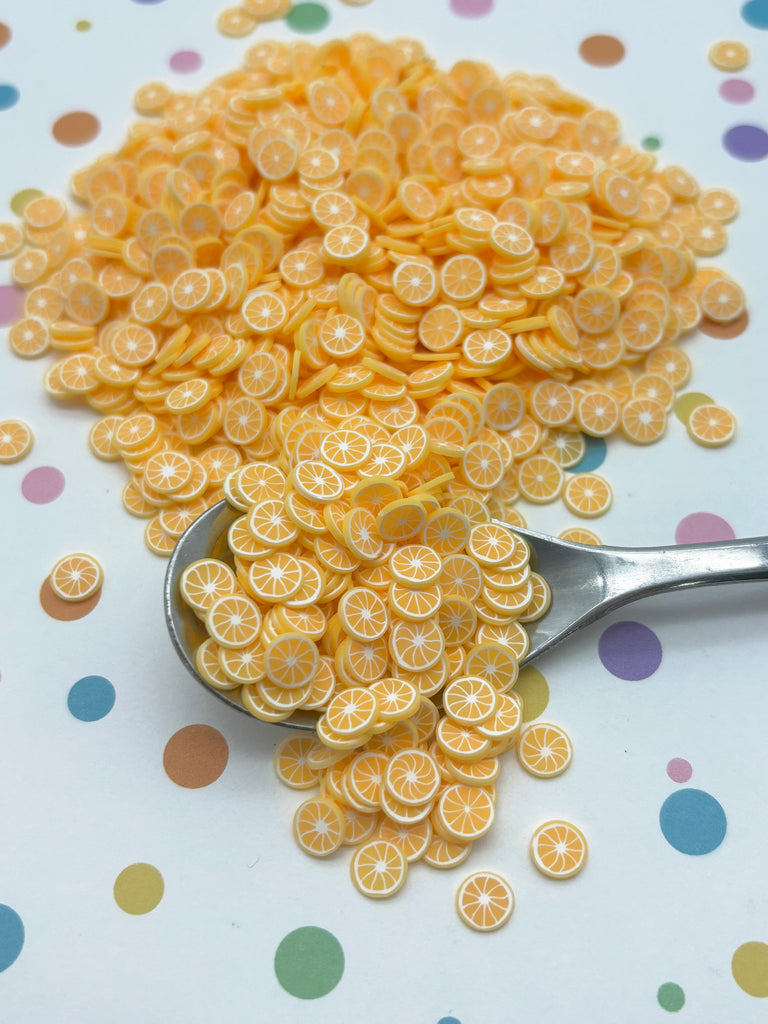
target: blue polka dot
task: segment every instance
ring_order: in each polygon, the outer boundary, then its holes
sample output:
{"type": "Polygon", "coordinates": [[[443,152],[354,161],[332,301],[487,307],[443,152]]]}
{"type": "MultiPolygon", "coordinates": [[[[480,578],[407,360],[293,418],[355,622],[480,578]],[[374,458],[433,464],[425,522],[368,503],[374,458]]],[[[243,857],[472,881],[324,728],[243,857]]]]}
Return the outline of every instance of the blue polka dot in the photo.
{"type": "Polygon", "coordinates": [[[725,836],[727,824],[725,812],[719,802],[709,794],[698,789],[686,788],[673,793],[664,801],[659,814],[660,827],[666,840],[678,851],[690,855],[701,855],[711,852],[721,844],[725,836]]]}
{"type": "Polygon", "coordinates": [[[584,454],[578,463],[569,468],[569,472],[583,472],[592,471],[601,466],[606,457],[607,448],[605,440],[603,438],[584,435],[586,447],[584,454]]]}
{"type": "Polygon", "coordinates": [[[768,0],[750,0],[742,6],[741,13],[744,20],[753,27],[761,29],[768,29],[768,0]]]}
{"type": "Polygon", "coordinates": [[[68,707],[73,716],[79,720],[89,722],[98,720],[106,716],[113,708],[115,701],[115,690],[110,681],[103,677],[96,675],[80,678],[70,689],[67,700],[68,707]]]}
{"type": "Polygon", "coordinates": [[[439,1019],[438,1024],[461,1024],[458,1018],[451,1016],[446,1016],[439,1019]]]}
{"type": "Polygon", "coordinates": [[[14,106],[18,101],[20,96],[19,91],[15,86],[5,83],[0,83],[0,110],[5,110],[14,106]]]}
{"type": "Polygon", "coordinates": [[[0,973],[12,965],[19,955],[24,944],[25,934],[23,923],[18,914],[9,906],[0,903],[0,973]]]}

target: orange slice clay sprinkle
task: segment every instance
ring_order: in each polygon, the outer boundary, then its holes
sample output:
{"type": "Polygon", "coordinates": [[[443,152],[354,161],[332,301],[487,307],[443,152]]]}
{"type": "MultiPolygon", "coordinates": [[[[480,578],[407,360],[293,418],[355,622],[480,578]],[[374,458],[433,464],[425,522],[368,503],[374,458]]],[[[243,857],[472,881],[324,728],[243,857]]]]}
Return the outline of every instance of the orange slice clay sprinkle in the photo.
{"type": "MultiPolygon", "coordinates": [[[[140,520],[149,550],[164,558],[200,512],[225,499],[237,515],[219,552],[184,569],[180,595],[203,632],[195,660],[202,678],[263,722],[287,722],[298,712],[316,722],[316,736],[282,742],[275,756],[276,773],[287,786],[315,791],[297,808],[292,833],[306,854],[329,858],[352,846],[351,880],[360,893],[378,900],[398,893],[416,859],[442,870],[463,862],[493,824],[505,752],[517,751],[515,768],[548,780],[568,768],[573,753],[569,736],[556,724],[525,723],[514,687],[529,644],[527,625],[546,613],[551,596],[545,580],[530,570],[527,545],[503,524],[526,526],[521,509],[559,501],[568,517],[597,518],[613,503],[609,481],[578,468],[590,436],[648,445],[677,427],[669,414],[691,375],[690,340],[701,319],[727,329],[747,320],[747,298],[737,281],[710,260],[724,249],[739,200],[622,139],[618,118],[540,74],[498,74],[487,64],[465,59],[441,70],[416,40],[381,41],[364,33],[318,44],[262,39],[245,50],[242,67],[191,93],[148,82],[134,96],[139,120],[111,153],[73,174],[69,188],[83,210],[74,216],[60,197],[37,196],[16,224],[0,224],[0,255],[26,299],[8,345],[20,359],[44,359],[43,387],[52,400],[94,410],[89,446],[96,458],[125,465],[124,508],[140,520]]],[[[456,900],[461,920],[481,932],[498,928],[512,915],[513,890],[495,871],[467,878],[456,900]]],[[[557,821],[537,836],[531,852],[539,871],[567,878],[582,865],[587,843],[573,825],[557,821]]],[[[688,435],[704,447],[720,447],[738,435],[735,417],[714,395],[685,418],[688,435]]],[[[50,584],[64,600],[83,600],[103,582],[94,557],[75,553],[57,563],[50,584]]],[[[290,12],[290,0],[245,0],[218,17],[219,31],[237,39],[290,12]]],[[[0,423],[0,462],[11,463],[28,452],[32,433],[21,418],[0,423]]],[[[735,69],[749,57],[737,44],[721,43],[709,53],[716,67],[735,69]]],[[[572,541],[593,544],[594,533],[571,526],[572,541]]]]}

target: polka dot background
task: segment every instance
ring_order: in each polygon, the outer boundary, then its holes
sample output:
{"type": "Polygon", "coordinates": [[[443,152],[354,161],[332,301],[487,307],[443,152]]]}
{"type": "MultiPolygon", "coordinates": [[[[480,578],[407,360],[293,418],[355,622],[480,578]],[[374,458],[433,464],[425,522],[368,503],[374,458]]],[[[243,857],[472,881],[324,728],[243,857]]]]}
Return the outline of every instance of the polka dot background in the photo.
{"type": "MultiPolygon", "coordinates": [[[[471,933],[458,922],[452,902],[463,873],[414,871],[412,883],[385,905],[366,900],[350,887],[345,862],[310,862],[294,845],[289,826],[294,801],[273,776],[271,755],[286,731],[240,719],[186,676],[166,636],[161,603],[164,564],[144,549],[136,523],[119,510],[121,468],[94,461],[87,450],[88,414],[44,399],[38,365],[13,359],[4,338],[22,310],[23,296],[0,262],[0,417],[21,416],[36,435],[31,456],[0,468],[0,606],[0,801],[5,839],[0,877],[0,962],[4,1011],[15,1020],[57,1019],[63,992],[35,983],[56,965],[71,1016],[81,1019],[215,1019],[224,1004],[233,1023],[255,1018],[299,1020],[310,1001],[315,1022],[344,1022],[364,1004],[371,1024],[398,1019],[453,1024],[499,1020],[499,1006],[514,1005],[517,1016],[576,1024],[594,1017],[595,963],[600,965],[601,1002],[628,1024],[667,1019],[762,1021],[768,996],[768,900],[760,881],[768,833],[764,763],[766,583],[656,597],[623,609],[522,671],[517,685],[527,721],[550,719],[565,725],[575,744],[573,767],[561,780],[534,780],[510,763],[499,786],[498,827],[476,844],[475,866],[505,873],[515,890],[516,909],[508,927],[488,936],[471,933]],[[539,876],[528,859],[527,838],[541,821],[562,815],[578,822],[590,838],[590,865],[577,879],[561,884],[539,876]],[[92,550],[106,569],[103,588],[78,606],[56,597],[47,575],[63,552],[92,550]],[[673,930],[656,910],[675,906],[673,930]]],[[[558,5],[555,31],[552,5],[478,0],[328,0],[295,4],[288,15],[258,30],[259,38],[322,40],[356,31],[418,37],[442,65],[470,55],[499,67],[549,72],[574,91],[617,110],[630,141],[740,195],[744,211],[721,262],[746,286],[749,312],[725,328],[706,320],[689,345],[696,373],[675,407],[666,439],[649,451],[589,438],[578,471],[599,470],[614,486],[614,507],[593,528],[607,544],[644,546],[726,541],[765,534],[768,484],[764,461],[767,320],[762,264],[768,121],[768,1],[711,3],[680,0],[672,21],[668,3],[558,5]],[[740,417],[737,441],[719,452],[693,451],[681,422],[714,393],[740,417]],[[749,62],[737,71],[717,71],[706,58],[712,42],[739,39],[750,49],[749,62]]],[[[65,195],[70,173],[120,145],[132,117],[130,98],[140,82],[157,79],[186,92],[237,66],[251,39],[224,38],[214,27],[223,3],[205,0],[180,8],[171,0],[103,0],[98,5],[36,1],[6,6],[0,22],[0,220],[14,219],[41,192],[65,195]]],[[[530,525],[547,532],[575,525],[550,507],[526,511],[530,525]]]]}

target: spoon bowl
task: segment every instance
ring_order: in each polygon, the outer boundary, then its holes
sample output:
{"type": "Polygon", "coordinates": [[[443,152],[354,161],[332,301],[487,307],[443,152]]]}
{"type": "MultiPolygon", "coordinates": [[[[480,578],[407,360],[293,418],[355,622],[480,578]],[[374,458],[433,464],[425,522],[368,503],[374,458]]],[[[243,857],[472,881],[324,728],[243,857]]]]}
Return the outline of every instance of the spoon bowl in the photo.
{"type": "MultiPolygon", "coordinates": [[[[524,539],[530,549],[530,567],[544,578],[551,592],[551,603],[545,615],[527,626],[531,646],[520,664],[525,666],[579,630],[620,607],[645,596],[700,586],[768,579],[768,537],[712,543],[641,548],[595,546],[572,543],[532,531],[498,523],[524,539]]],[[[228,527],[242,514],[223,501],[204,512],[178,540],[167,567],[164,591],[164,610],[169,633],[176,652],[189,673],[208,691],[234,710],[250,715],[237,696],[210,686],[196,670],[195,651],[208,635],[194,612],[182,599],[179,580],[186,567],[202,558],[213,557],[233,566],[233,558],[227,544],[228,527]]],[[[300,709],[284,722],[275,723],[295,730],[314,731],[318,715],[300,709]]]]}

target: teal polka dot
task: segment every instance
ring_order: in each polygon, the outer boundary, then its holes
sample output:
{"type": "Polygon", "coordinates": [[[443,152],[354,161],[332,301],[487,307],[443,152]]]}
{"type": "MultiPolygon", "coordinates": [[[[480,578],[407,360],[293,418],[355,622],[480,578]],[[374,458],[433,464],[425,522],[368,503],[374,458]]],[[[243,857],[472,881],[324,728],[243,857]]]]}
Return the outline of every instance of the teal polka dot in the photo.
{"type": "Polygon", "coordinates": [[[741,12],[743,18],[750,26],[761,29],[768,29],[768,0],[748,0],[750,1],[742,5],[741,12]]]}
{"type": "Polygon", "coordinates": [[[727,824],[725,812],[719,802],[709,794],[694,788],[686,788],[673,793],[664,801],[659,814],[660,827],[665,838],[675,850],[690,855],[704,855],[716,849],[722,842],[726,834],[727,824]]]}
{"type": "Polygon", "coordinates": [[[115,689],[111,682],[102,676],[93,675],[80,678],[70,689],[67,700],[68,707],[73,716],[80,721],[89,722],[98,720],[106,716],[113,708],[115,701],[115,689]]]}
{"type": "Polygon", "coordinates": [[[4,904],[0,904],[0,973],[12,965],[19,955],[24,945],[25,933],[23,922],[15,910],[4,904]]]}
{"type": "Polygon", "coordinates": [[[295,4],[285,20],[288,27],[297,32],[308,33],[319,31],[326,27],[330,21],[330,11],[322,4],[310,2],[295,4]]]}
{"type": "Polygon", "coordinates": [[[19,91],[15,86],[5,83],[0,83],[0,110],[5,110],[14,106],[18,101],[20,96],[19,91]]]}
{"type": "Polygon", "coordinates": [[[661,146],[661,139],[655,136],[651,135],[645,137],[642,141],[643,148],[649,151],[657,151],[661,146]]]}

